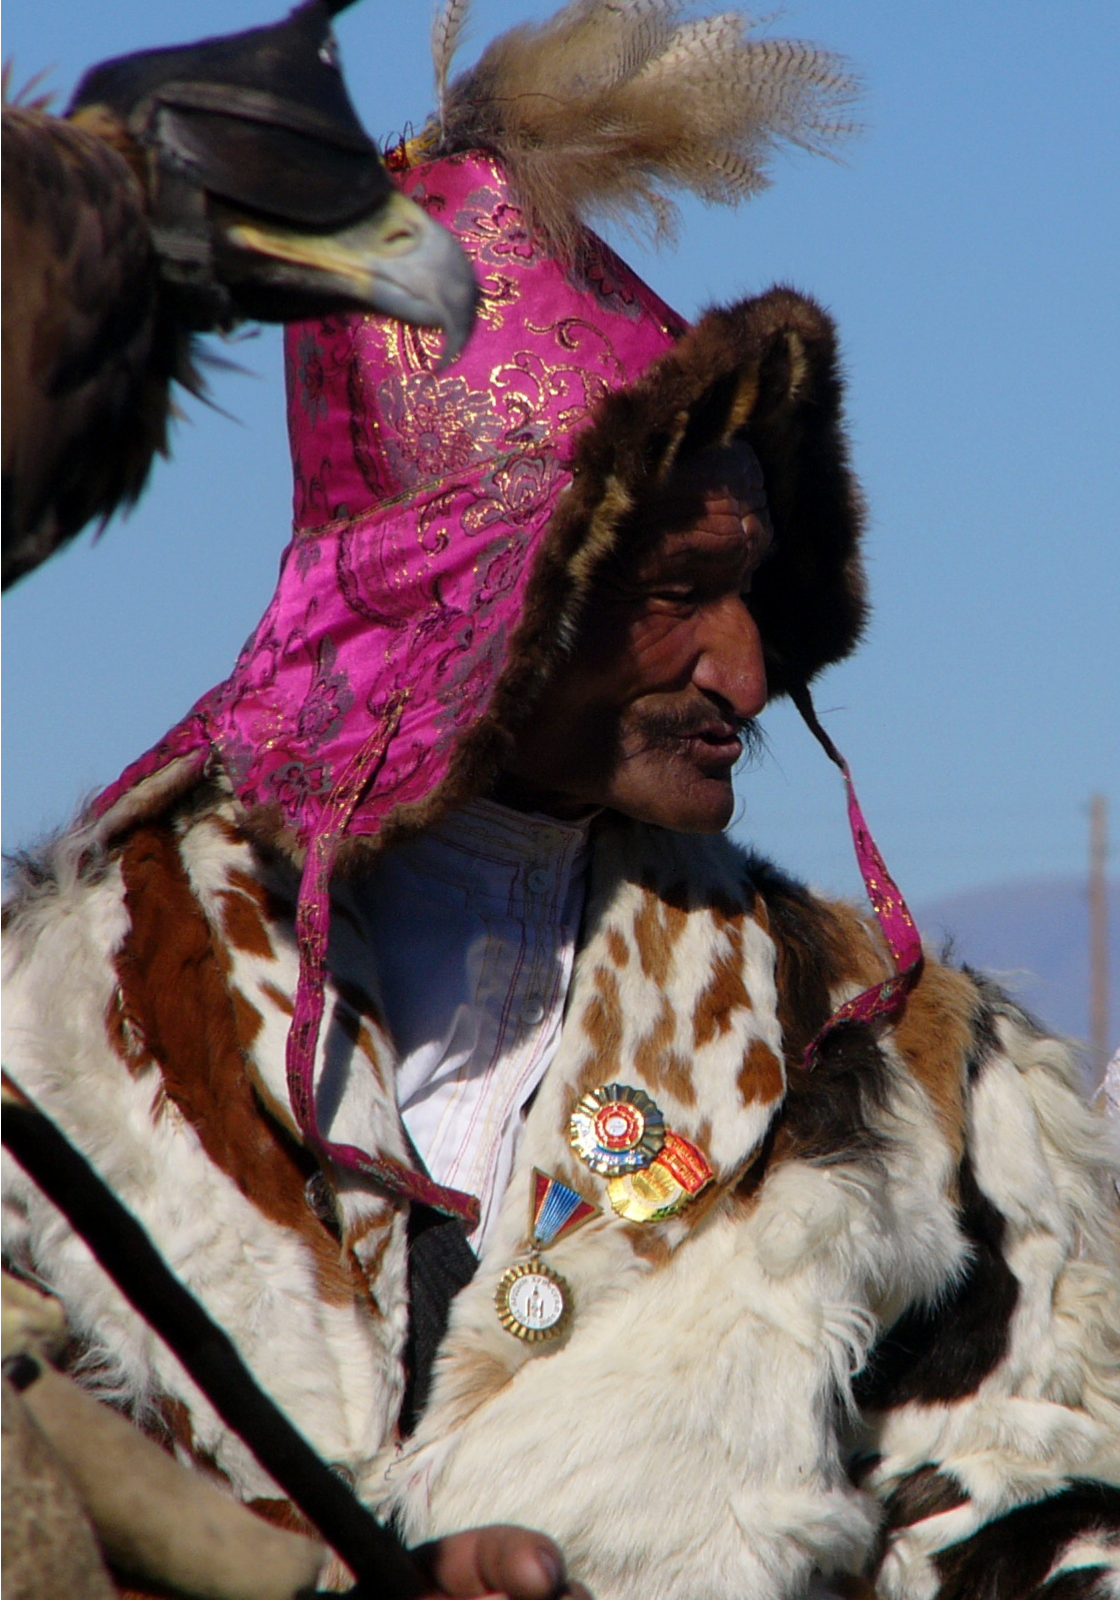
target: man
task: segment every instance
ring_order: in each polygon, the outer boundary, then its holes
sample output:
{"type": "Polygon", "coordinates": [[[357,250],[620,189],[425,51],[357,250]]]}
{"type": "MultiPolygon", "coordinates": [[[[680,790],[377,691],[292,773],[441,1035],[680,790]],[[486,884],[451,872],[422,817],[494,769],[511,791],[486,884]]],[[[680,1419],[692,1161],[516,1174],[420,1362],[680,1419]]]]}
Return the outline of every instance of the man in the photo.
{"type": "MultiPolygon", "coordinates": [[[[1115,1580],[1119,1432],[1117,1222],[1100,1126],[1081,1101],[1070,1057],[997,993],[918,954],[869,841],[858,838],[882,927],[813,896],[725,841],[735,763],[768,694],[794,693],[855,646],[864,616],[859,495],[846,463],[834,329],[818,306],[784,288],[709,314],[690,330],[577,220],[580,196],[610,197],[695,160],[710,179],[791,93],[828,75],[800,46],[754,57],[725,19],[655,28],[668,9],[580,6],[498,43],[444,96],[442,130],[398,155],[402,185],[462,240],[481,278],[480,330],[456,365],[438,372],[436,340],[372,318],[296,327],[287,345],[297,524],[275,597],[232,674],[23,876],[10,917],[6,1061],[122,1194],[308,1437],[416,1539],[499,1520],[543,1528],[600,1596],[956,1596],[1098,1596],[1115,1580]],[[697,98],[696,60],[722,92],[697,98]]],[[[37,1197],[12,1177],[12,1246],[60,1293],[96,1383],[254,1502],[276,1492],[37,1197]]]]}

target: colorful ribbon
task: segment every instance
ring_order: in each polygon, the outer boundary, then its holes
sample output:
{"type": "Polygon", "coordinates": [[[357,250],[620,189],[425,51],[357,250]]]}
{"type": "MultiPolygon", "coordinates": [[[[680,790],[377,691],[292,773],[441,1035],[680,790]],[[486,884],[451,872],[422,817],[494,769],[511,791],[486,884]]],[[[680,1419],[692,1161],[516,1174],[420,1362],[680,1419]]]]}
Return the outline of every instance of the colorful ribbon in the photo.
{"type": "Polygon", "coordinates": [[[594,1215],[598,1214],[599,1208],[560,1181],[534,1168],[532,1235],[534,1245],[539,1249],[544,1249],[594,1215]]]}

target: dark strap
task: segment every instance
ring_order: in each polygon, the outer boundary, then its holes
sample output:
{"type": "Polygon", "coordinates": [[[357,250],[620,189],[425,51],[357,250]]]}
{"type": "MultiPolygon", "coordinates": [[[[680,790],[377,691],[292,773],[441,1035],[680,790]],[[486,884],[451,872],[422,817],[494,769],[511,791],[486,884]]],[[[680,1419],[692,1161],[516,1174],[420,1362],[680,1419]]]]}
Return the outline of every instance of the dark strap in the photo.
{"type": "Polygon", "coordinates": [[[479,1261],[467,1241],[464,1225],[459,1219],[442,1215],[428,1206],[416,1203],[411,1206],[408,1226],[410,1319],[406,1350],[406,1385],[400,1418],[401,1436],[411,1435],[422,1415],[430,1394],[434,1361],[448,1324],[452,1299],[473,1279],[479,1261]]]}

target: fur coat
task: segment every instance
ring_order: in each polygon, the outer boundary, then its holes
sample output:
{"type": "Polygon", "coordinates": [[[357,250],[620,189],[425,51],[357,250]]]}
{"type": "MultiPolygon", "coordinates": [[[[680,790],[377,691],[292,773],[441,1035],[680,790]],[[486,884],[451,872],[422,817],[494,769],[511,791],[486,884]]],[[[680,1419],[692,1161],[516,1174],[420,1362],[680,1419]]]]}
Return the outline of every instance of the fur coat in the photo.
{"type": "MultiPolygon", "coordinates": [[[[473,1280],[454,1302],[427,1409],[411,1439],[397,1439],[408,1314],[404,1210],[351,1174],[323,1168],[301,1141],[285,1092],[284,1043],[296,985],[295,868],[253,838],[223,785],[206,782],[108,842],[92,828],[73,830],[38,859],[23,861],[6,917],[4,1062],[141,1218],[173,1267],[236,1341],[258,1378],[326,1457],[415,1539],[486,1521],[524,1522],[552,1533],[599,1600],[791,1600],[799,1595],[876,1595],[895,1600],[1083,1600],[1120,1592],[1120,1232],[1104,1126],[1084,1105],[1071,1053],[981,980],[930,960],[896,1024],[839,1029],[810,1074],[799,1065],[806,1045],[835,1006],[890,970],[876,930],[850,908],[821,901],[720,837],[686,837],[607,815],[596,826],[586,913],[559,1053],[533,1101],[500,1219],[473,1280]],[[714,1181],[675,1217],[626,1222],[567,1140],[578,1097],[609,1082],[644,1090],[709,1163],[714,1181]],[[600,1210],[546,1253],[571,1288],[575,1314],[560,1340],[527,1345],[505,1331],[494,1307],[497,1281],[528,1249],[532,1169],[560,1178],[600,1210]]],[[[5,1156],[5,1223],[10,1256],[58,1292],[79,1341],[82,1379],[253,1502],[278,1492],[45,1201],[5,1156]]],[[[337,886],[315,1094],[323,1136],[409,1159],[394,1093],[395,1059],[368,953],[366,886],[359,871],[337,886]]]]}

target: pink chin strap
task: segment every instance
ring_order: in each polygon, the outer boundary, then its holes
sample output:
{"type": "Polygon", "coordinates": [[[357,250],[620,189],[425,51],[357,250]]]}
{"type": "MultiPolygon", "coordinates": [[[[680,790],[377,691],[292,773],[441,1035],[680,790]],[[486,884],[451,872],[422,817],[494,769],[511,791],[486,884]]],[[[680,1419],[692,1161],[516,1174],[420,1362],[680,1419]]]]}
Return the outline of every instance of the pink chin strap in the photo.
{"type": "Polygon", "coordinates": [[[825,1041],[842,1025],[849,1022],[867,1022],[895,1016],[921,973],[923,958],[921,940],[913,918],[876,845],[859,804],[849,766],[818,719],[807,685],[789,691],[798,711],[830,759],[839,767],[845,783],[849,824],[860,873],[880,927],[897,969],[894,975],[865,990],[840,1006],[830,1017],[806,1048],[802,1065],[807,1071],[816,1064],[825,1041]]]}
{"type": "Polygon", "coordinates": [[[328,1141],[320,1131],[315,1107],[314,1084],[315,1053],[323,1016],[330,915],[330,882],[338,851],[356,806],[378,774],[408,698],[407,689],[391,694],[372,733],[349,763],[331,792],[308,844],[297,909],[296,932],[299,955],[299,976],[293,1016],[286,1043],[286,1067],[289,1098],[299,1126],[307,1142],[341,1168],[362,1173],[394,1198],[426,1204],[474,1229],[480,1217],[479,1201],[472,1195],[439,1185],[427,1175],[384,1153],[368,1153],[356,1146],[328,1141]]]}

